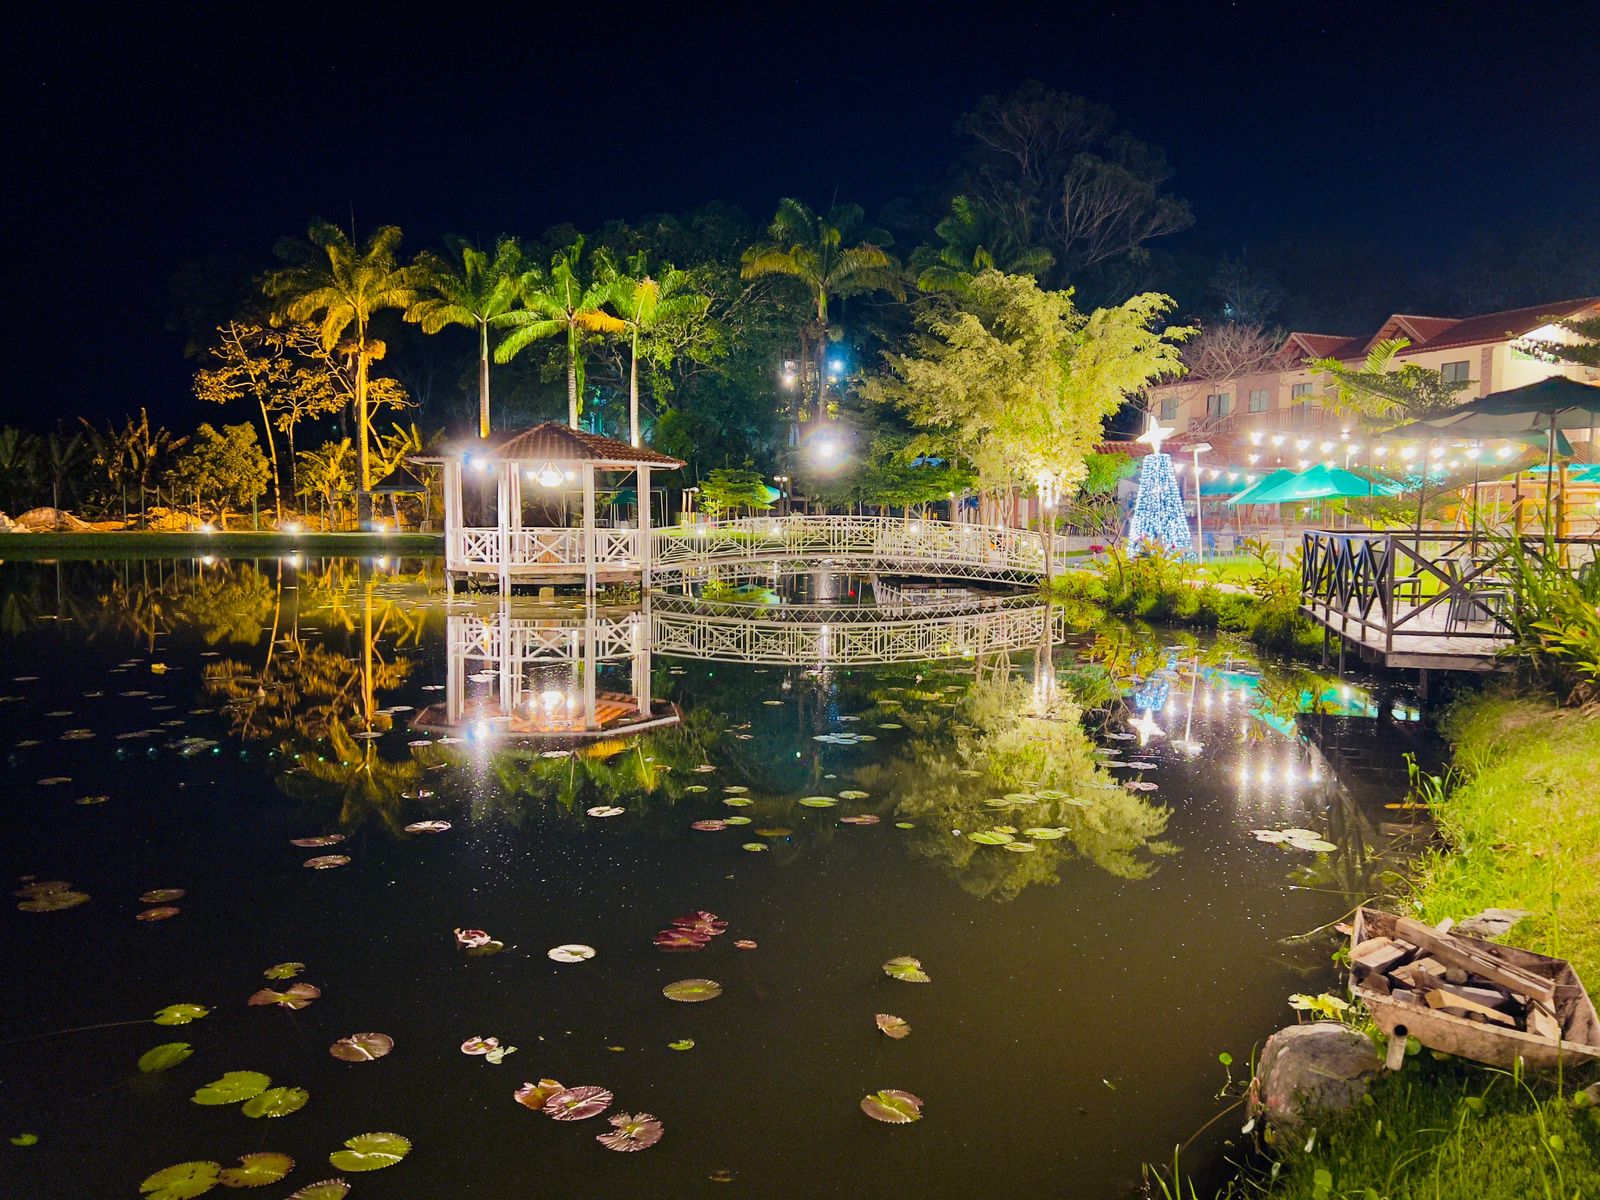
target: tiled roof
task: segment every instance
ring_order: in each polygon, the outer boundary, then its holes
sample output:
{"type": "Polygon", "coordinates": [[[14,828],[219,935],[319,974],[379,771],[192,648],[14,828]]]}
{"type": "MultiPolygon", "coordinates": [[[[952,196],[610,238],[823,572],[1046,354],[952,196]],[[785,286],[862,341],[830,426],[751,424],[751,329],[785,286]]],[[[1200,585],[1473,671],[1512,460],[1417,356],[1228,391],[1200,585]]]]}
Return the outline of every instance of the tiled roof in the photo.
{"type": "Polygon", "coordinates": [[[1426,341],[1408,348],[1402,355],[1494,342],[1524,335],[1546,324],[1549,317],[1563,317],[1600,304],[1600,297],[1585,298],[1530,306],[1453,321],[1426,341]]]}
{"type": "Polygon", "coordinates": [[[459,452],[498,461],[510,460],[540,462],[592,462],[620,466],[642,465],[672,469],[683,467],[684,462],[644,447],[634,447],[620,440],[575,429],[556,422],[546,422],[524,430],[498,435],[485,446],[481,444],[459,448],[459,452]]]}

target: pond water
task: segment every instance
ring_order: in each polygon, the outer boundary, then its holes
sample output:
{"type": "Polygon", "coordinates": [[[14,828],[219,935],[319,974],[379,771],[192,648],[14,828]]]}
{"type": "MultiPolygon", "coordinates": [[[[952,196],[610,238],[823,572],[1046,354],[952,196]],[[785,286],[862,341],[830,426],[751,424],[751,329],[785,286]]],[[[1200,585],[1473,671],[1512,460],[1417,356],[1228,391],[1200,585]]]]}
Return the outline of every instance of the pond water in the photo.
{"type": "MultiPolygon", "coordinates": [[[[1253,1044],[1292,1017],[1285,998],[1334,986],[1326,939],[1298,939],[1360,901],[1401,815],[1405,748],[1419,744],[1416,700],[1257,660],[1221,643],[1116,629],[1058,646],[1036,606],[990,606],[993,623],[914,640],[849,641],[824,618],[788,613],[800,640],[729,633],[742,618],[678,603],[673,625],[636,611],[445,599],[435,563],[274,559],[0,565],[0,705],[4,800],[0,863],[23,905],[72,890],[87,901],[0,915],[7,1018],[0,1036],[0,1134],[37,1134],[33,1146],[0,1145],[0,1193],[31,1199],[138,1196],[142,1180],[169,1165],[280,1151],[298,1165],[258,1194],[276,1199],[337,1175],[361,1198],[593,1195],[804,1197],[879,1194],[1119,1197],[1218,1111],[1225,1050],[1243,1072],[1253,1044]],[[190,1101],[196,1090],[232,1071],[256,1071],[310,1099],[278,1119],[190,1101]],[[515,1101],[518,1086],[541,1078],[615,1094],[604,1116],[558,1122],[515,1101]],[[412,1144],[403,1162],[367,1173],[329,1164],[347,1138],[392,1131],[412,1144]],[[642,1154],[612,1153],[597,1140],[615,1113],[654,1114],[664,1133],[642,1154]],[[918,1097],[922,1120],[900,1126],[869,1119],[860,1101],[884,1088],[918,1097]],[[371,1030],[394,1039],[386,1057],[352,1064],[329,1055],[335,1040],[371,1030]],[[193,1050],[170,1070],[140,1073],[140,1055],[170,1041],[193,1050]],[[1251,830],[1309,829],[1333,851],[1261,842],[1251,830]],[[246,1001],[300,982],[321,990],[303,1009],[246,1001]],[[662,988],[685,978],[721,984],[709,1002],[674,1003],[662,988]],[[677,917],[708,917],[677,953],[654,944],[677,917]],[[146,1019],[175,1003],[204,1006],[204,1018],[170,1027],[146,1019]],[[953,645],[947,661],[861,662],[918,653],[917,645],[953,645]],[[461,1049],[474,1036],[516,1048],[496,1062],[461,1049]],[[883,964],[909,955],[931,982],[893,979],[883,964]],[[481,930],[503,950],[470,955],[455,930],[481,930]],[[903,1039],[879,1032],[877,1013],[909,1023],[903,1039]],[[1325,754],[1298,713],[1333,709],[1317,728],[1325,754]],[[548,951],[574,944],[594,956],[559,962],[548,951]],[[660,652],[666,637],[714,658],[660,652]],[[316,856],[349,857],[329,870],[302,865],[316,856]]],[[[1186,1167],[1216,1165],[1240,1122],[1228,1116],[1185,1152],[1186,1167]]],[[[805,599],[858,600],[862,580],[811,581],[805,599]]]]}

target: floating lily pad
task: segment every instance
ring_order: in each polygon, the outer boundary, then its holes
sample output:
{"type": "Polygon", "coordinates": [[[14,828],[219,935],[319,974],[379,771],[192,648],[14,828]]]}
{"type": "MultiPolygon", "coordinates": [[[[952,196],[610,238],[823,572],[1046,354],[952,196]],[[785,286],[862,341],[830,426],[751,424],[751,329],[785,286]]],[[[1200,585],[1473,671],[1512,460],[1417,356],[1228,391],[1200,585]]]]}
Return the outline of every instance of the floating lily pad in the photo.
{"type": "Polygon", "coordinates": [[[648,1112],[635,1115],[625,1114],[614,1114],[608,1119],[615,1128],[611,1132],[597,1135],[597,1140],[609,1150],[625,1152],[642,1150],[659,1142],[663,1132],[662,1122],[648,1112]]]}
{"type": "Polygon", "coordinates": [[[857,826],[868,826],[880,824],[880,818],[874,814],[860,814],[841,817],[839,823],[857,826]]]}
{"type": "Polygon", "coordinates": [[[931,981],[929,976],[922,970],[922,965],[918,959],[908,956],[900,956],[891,959],[882,964],[882,969],[886,975],[901,981],[915,983],[926,983],[931,981]]]}
{"type": "Polygon", "coordinates": [[[720,819],[705,819],[691,823],[690,828],[695,831],[712,832],[723,831],[726,827],[726,822],[720,819]]]}
{"type": "Polygon", "coordinates": [[[810,796],[799,799],[798,804],[809,808],[828,808],[836,806],[839,802],[837,798],[829,796],[810,796]]]}
{"type": "Polygon", "coordinates": [[[449,821],[439,820],[425,820],[409,823],[404,828],[405,832],[416,834],[435,834],[448,831],[453,827],[449,821]]]}
{"type": "Polygon", "coordinates": [[[743,843],[741,849],[751,852],[764,852],[768,850],[768,846],[764,843],[758,842],[743,843]]]}
{"type": "Polygon", "coordinates": [[[752,823],[752,819],[741,815],[729,816],[731,817],[722,818],[724,825],[730,827],[748,825],[752,823]]]}
{"type": "Polygon", "coordinates": [[[342,1179],[334,1178],[309,1185],[290,1195],[286,1200],[341,1200],[350,1192],[350,1186],[342,1179]]]}
{"type": "Polygon", "coordinates": [[[1038,848],[1030,842],[1017,841],[1013,841],[1006,844],[1002,847],[1005,851],[1017,853],[1028,853],[1033,852],[1038,848]]]}
{"type": "Polygon", "coordinates": [[[748,951],[756,949],[758,945],[756,941],[749,939],[740,939],[734,941],[733,945],[736,949],[748,951]]]}
{"type": "Polygon", "coordinates": [[[139,897],[140,903],[156,905],[170,903],[186,896],[186,890],[178,888],[148,890],[139,897]]]}
{"type": "Polygon", "coordinates": [[[728,785],[723,788],[723,792],[734,795],[740,795],[746,793],[750,790],[748,786],[742,785],[728,785]]]}
{"type": "Polygon", "coordinates": [[[874,1119],[885,1123],[900,1124],[911,1123],[921,1119],[922,1101],[908,1092],[896,1089],[886,1089],[864,1097],[860,1104],[861,1110],[874,1119]]]}
{"type": "Polygon", "coordinates": [[[839,797],[844,800],[860,800],[869,798],[869,793],[865,791],[857,789],[845,789],[838,792],[839,797]]]}
{"type": "Polygon", "coordinates": [[[135,914],[135,919],[144,922],[152,922],[165,920],[178,915],[181,911],[179,907],[170,905],[149,908],[135,914]]]}
{"type": "Polygon", "coordinates": [[[510,1045],[498,1045],[488,1051],[483,1057],[487,1063],[495,1065],[501,1064],[505,1057],[516,1052],[518,1047],[510,1045]]]}
{"type": "Polygon", "coordinates": [[[738,808],[751,806],[754,802],[747,797],[738,795],[725,797],[721,802],[726,806],[738,808]]]}
{"type": "Polygon", "coordinates": [[[323,870],[336,868],[348,865],[351,860],[348,855],[323,855],[308,859],[302,864],[305,868],[315,870],[323,870]]]}
{"type": "Polygon", "coordinates": [[[220,1078],[196,1090],[191,1098],[194,1103],[207,1106],[218,1106],[239,1103],[258,1095],[267,1089],[271,1082],[270,1077],[262,1073],[250,1071],[232,1071],[226,1073],[220,1078]]]}
{"type": "Polygon", "coordinates": [[[668,1043],[668,1049],[675,1051],[687,1051],[693,1049],[696,1043],[694,1039],[686,1038],[668,1043]]]}
{"type": "Polygon", "coordinates": [[[684,787],[684,792],[696,794],[706,792],[710,790],[706,785],[696,784],[689,784],[684,787]]]}
{"type": "Polygon", "coordinates": [[[705,979],[685,979],[668,984],[662,990],[664,996],[670,1000],[681,1002],[701,1002],[716,998],[722,994],[722,985],[716,981],[705,979]]]}
{"type": "Polygon", "coordinates": [[[609,806],[594,806],[586,809],[586,815],[595,819],[611,818],[626,814],[626,809],[620,806],[611,805],[609,806]]]}
{"type": "Polygon", "coordinates": [[[385,1056],[393,1050],[394,1040],[388,1035],[376,1032],[361,1032],[339,1039],[329,1047],[329,1053],[335,1058],[351,1063],[372,1061],[385,1056]]]}
{"type": "Polygon", "coordinates": [[[87,902],[90,898],[89,894],[68,889],[69,890],[52,890],[36,894],[32,898],[19,902],[16,907],[22,912],[53,912],[72,908],[87,902]]]}
{"type": "Polygon", "coordinates": [[[295,1087],[275,1087],[265,1091],[245,1102],[242,1110],[245,1116],[253,1118],[279,1118],[297,1111],[309,1101],[309,1094],[306,1090],[295,1087]]]}
{"type": "Polygon", "coordinates": [[[498,1038],[473,1036],[465,1040],[460,1047],[462,1053],[469,1055],[485,1055],[499,1046],[498,1038]]]}
{"type": "Polygon", "coordinates": [[[773,838],[791,836],[794,830],[782,827],[770,827],[768,828],[760,828],[753,831],[759,836],[773,838]]]}
{"type": "Polygon", "coordinates": [[[180,1003],[168,1006],[158,1011],[153,1018],[154,1023],[161,1025],[182,1025],[207,1016],[210,1010],[205,1007],[195,1004],[180,1003]]]}
{"type": "Polygon", "coordinates": [[[395,1165],[409,1153],[412,1144],[404,1137],[395,1133],[381,1132],[358,1135],[344,1141],[346,1149],[334,1152],[329,1156],[330,1162],[336,1169],[353,1172],[373,1171],[395,1165]]]}
{"type": "Polygon", "coordinates": [[[573,1121],[588,1119],[600,1114],[610,1105],[614,1097],[608,1089],[596,1086],[582,1086],[561,1091],[550,1097],[541,1110],[554,1120],[573,1121]]]}
{"type": "Polygon", "coordinates": [[[909,1036],[911,1029],[910,1025],[902,1018],[888,1014],[880,1013],[875,1015],[875,1022],[878,1029],[891,1039],[899,1040],[909,1036]]]}
{"type": "Polygon", "coordinates": [[[553,948],[547,952],[547,956],[554,961],[564,963],[573,963],[587,960],[593,958],[596,953],[593,947],[580,944],[565,944],[553,948]]]}
{"type": "Polygon", "coordinates": [[[302,848],[317,848],[329,846],[345,841],[345,834],[335,833],[331,834],[292,839],[289,844],[302,848]]]}
{"type": "Polygon", "coordinates": [[[1291,843],[1295,848],[1320,853],[1332,852],[1338,850],[1336,845],[1320,838],[1309,838],[1301,840],[1297,840],[1291,843]]]}
{"type": "Polygon", "coordinates": [[[281,992],[263,988],[252,994],[247,1003],[252,1006],[278,1005],[293,1010],[303,1009],[322,995],[320,989],[310,983],[298,982],[281,992]]]}
{"type": "Polygon", "coordinates": [[[265,969],[262,973],[265,978],[272,980],[280,980],[291,979],[305,970],[307,964],[300,962],[286,962],[277,964],[265,969]]]}
{"type": "Polygon", "coordinates": [[[1035,827],[1022,830],[1025,836],[1034,841],[1046,841],[1057,840],[1063,837],[1066,831],[1059,827],[1035,827]]]}
{"type": "Polygon", "coordinates": [[[895,828],[905,830],[916,828],[913,822],[905,821],[899,821],[894,823],[895,828]]]}
{"type": "Polygon", "coordinates": [[[173,1165],[149,1176],[140,1184],[140,1192],[153,1200],[191,1200],[215,1188],[220,1181],[221,1164],[209,1161],[192,1161],[173,1165]]]}
{"type": "Polygon", "coordinates": [[[1014,840],[1011,834],[995,830],[991,830],[967,834],[969,840],[975,843],[985,845],[1004,845],[1014,840]]]}
{"type": "Polygon", "coordinates": [[[518,1103],[536,1111],[542,1110],[546,1102],[553,1096],[566,1090],[560,1082],[550,1079],[543,1079],[536,1083],[526,1082],[514,1092],[514,1098],[518,1103]]]}
{"type": "Polygon", "coordinates": [[[156,1046],[141,1055],[137,1064],[140,1071],[144,1073],[154,1073],[167,1070],[179,1064],[192,1055],[193,1051],[191,1044],[179,1042],[172,1042],[156,1046]]]}

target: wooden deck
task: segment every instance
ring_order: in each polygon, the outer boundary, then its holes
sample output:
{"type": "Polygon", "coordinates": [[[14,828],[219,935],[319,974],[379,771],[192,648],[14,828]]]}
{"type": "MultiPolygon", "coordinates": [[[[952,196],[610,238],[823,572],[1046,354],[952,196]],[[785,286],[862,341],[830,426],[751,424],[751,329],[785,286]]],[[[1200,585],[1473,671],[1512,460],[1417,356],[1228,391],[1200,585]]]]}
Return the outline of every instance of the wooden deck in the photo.
{"type": "Polygon", "coordinates": [[[1445,630],[1445,609],[1438,605],[1419,612],[1391,632],[1342,617],[1340,613],[1319,606],[1303,605],[1301,611],[1308,617],[1344,640],[1346,650],[1363,661],[1396,668],[1490,672],[1508,669],[1510,664],[1498,656],[1499,650],[1510,643],[1510,638],[1495,635],[1493,623],[1478,623],[1445,630]]]}

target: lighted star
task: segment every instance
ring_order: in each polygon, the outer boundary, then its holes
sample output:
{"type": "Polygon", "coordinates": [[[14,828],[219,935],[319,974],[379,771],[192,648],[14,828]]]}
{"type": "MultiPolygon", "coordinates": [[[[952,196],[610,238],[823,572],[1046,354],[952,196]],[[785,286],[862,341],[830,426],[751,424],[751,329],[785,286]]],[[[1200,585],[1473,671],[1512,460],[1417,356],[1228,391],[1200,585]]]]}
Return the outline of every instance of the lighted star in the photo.
{"type": "Polygon", "coordinates": [[[1147,429],[1134,440],[1149,444],[1153,453],[1160,454],[1162,442],[1177,431],[1175,427],[1164,427],[1160,425],[1154,413],[1147,413],[1147,429]]]}
{"type": "Polygon", "coordinates": [[[1141,710],[1140,717],[1136,720],[1129,722],[1129,728],[1138,734],[1140,747],[1146,746],[1152,737],[1164,736],[1164,732],[1156,722],[1152,710],[1141,710]]]}

